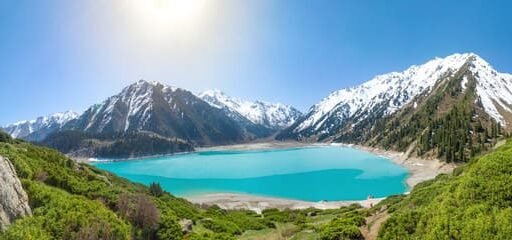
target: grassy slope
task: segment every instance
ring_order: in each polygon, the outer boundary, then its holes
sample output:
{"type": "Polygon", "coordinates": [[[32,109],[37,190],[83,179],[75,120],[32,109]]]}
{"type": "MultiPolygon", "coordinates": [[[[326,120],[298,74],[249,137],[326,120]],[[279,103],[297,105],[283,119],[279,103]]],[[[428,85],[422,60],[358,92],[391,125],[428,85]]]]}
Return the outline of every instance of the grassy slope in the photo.
{"type": "Polygon", "coordinates": [[[390,201],[384,204],[392,214],[379,231],[379,239],[510,239],[512,235],[512,140],[509,140],[506,144],[488,154],[474,159],[467,165],[456,170],[453,175],[440,175],[436,179],[419,184],[411,193],[400,201],[390,201]]]}

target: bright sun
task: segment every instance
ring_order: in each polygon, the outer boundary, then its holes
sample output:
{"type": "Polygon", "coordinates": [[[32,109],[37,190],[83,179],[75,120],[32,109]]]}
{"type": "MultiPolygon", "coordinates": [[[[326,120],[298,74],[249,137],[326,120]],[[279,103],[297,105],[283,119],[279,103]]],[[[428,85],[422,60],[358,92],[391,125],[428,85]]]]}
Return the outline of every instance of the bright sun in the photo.
{"type": "Polygon", "coordinates": [[[155,28],[155,30],[161,31],[165,29],[183,29],[192,28],[197,21],[199,21],[204,11],[205,6],[208,0],[131,0],[134,10],[137,15],[137,21],[143,21],[147,27],[155,28]]]}

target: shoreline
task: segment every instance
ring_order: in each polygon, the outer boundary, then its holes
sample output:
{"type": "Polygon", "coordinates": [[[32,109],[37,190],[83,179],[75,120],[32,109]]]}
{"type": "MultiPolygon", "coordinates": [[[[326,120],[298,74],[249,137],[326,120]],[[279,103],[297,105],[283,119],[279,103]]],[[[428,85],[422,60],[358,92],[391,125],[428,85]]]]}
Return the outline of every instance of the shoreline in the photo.
{"type": "Polygon", "coordinates": [[[406,180],[407,186],[411,189],[417,184],[421,182],[435,178],[438,175],[444,173],[451,173],[456,166],[455,164],[443,162],[436,158],[407,157],[408,153],[381,149],[361,145],[340,143],[308,143],[289,141],[285,142],[271,141],[272,142],[255,143],[251,143],[221,146],[197,148],[196,152],[213,151],[233,151],[256,150],[279,149],[287,148],[322,147],[345,147],[352,148],[371,153],[387,159],[401,166],[407,170],[409,174],[406,180]]]}
{"type": "Polygon", "coordinates": [[[271,208],[276,208],[281,210],[286,209],[301,209],[314,208],[323,210],[330,209],[335,209],[353,204],[358,204],[368,209],[386,198],[375,198],[363,200],[331,201],[324,201],[312,202],[300,200],[272,197],[245,194],[231,193],[212,193],[210,194],[206,194],[189,197],[184,198],[195,204],[209,206],[216,205],[223,209],[232,210],[250,210],[260,214],[263,210],[271,208]]]}
{"type": "Polygon", "coordinates": [[[429,158],[431,159],[416,157],[409,157],[407,153],[380,149],[366,146],[350,144],[344,144],[340,143],[334,145],[353,148],[372,153],[390,160],[395,163],[407,169],[409,175],[406,180],[406,183],[410,189],[419,183],[433,179],[438,175],[451,173],[457,166],[456,164],[443,162],[436,158],[429,158]]]}
{"type": "MultiPolygon", "coordinates": [[[[408,153],[392,151],[360,145],[339,143],[313,143],[290,141],[283,142],[277,141],[271,141],[267,142],[261,142],[196,148],[195,152],[187,152],[164,155],[147,156],[142,158],[98,160],[99,159],[81,159],[85,163],[126,161],[141,160],[156,157],[161,157],[210,151],[240,151],[263,150],[294,148],[319,147],[348,147],[375,154],[403,167],[409,173],[405,181],[410,191],[418,183],[435,178],[438,175],[444,173],[451,173],[456,166],[455,164],[442,162],[438,159],[434,158],[429,159],[416,157],[407,157],[408,153]]],[[[303,209],[308,208],[329,209],[333,209],[354,204],[359,204],[365,208],[369,208],[386,198],[377,198],[361,200],[333,201],[329,201],[311,202],[307,201],[257,195],[234,193],[226,193],[220,192],[183,197],[194,204],[205,205],[217,205],[224,209],[242,209],[251,210],[259,213],[263,210],[268,208],[289,209],[303,209]]]]}
{"type": "MultiPolygon", "coordinates": [[[[385,158],[407,169],[409,174],[405,182],[410,189],[421,182],[433,179],[440,174],[452,172],[456,165],[452,163],[445,163],[436,158],[428,159],[416,157],[408,157],[406,153],[386,150],[359,145],[338,143],[312,143],[290,142],[268,142],[264,143],[244,144],[201,148],[196,151],[245,150],[259,150],[274,149],[296,147],[313,147],[317,146],[334,147],[348,147],[357,149],[371,153],[385,158]]],[[[251,210],[260,213],[265,209],[271,208],[286,209],[303,209],[307,208],[328,209],[334,209],[353,204],[359,204],[368,209],[386,198],[378,198],[362,200],[344,201],[328,201],[312,202],[274,197],[270,197],[246,194],[230,193],[213,193],[184,198],[194,203],[201,205],[217,205],[222,208],[230,210],[239,209],[251,210]]]]}
{"type": "Polygon", "coordinates": [[[196,148],[196,152],[215,151],[238,151],[263,150],[278,149],[295,148],[299,148],[319,146],[329,146],[328,144],[320,143],[305,143],[293,141],[282,141],[284,142],[276,141],[270,141],[268,142],[244,143],[242,144],[226,145],[207,147],[200,147],[196,148]]]}
{"type": "Polygon", "coordinates": [[[262,150],[278,149],[293,148],[299,148],[319,146],[329,146],[328,144],[320,143],[305,143],[290,141],[283,142],[273,141],[268,142],[246,143],[239,144],[225,145],[206,147],[197,147],[195,151],[179,152],[167,154],[160,154],[143,156],[139,157],[117,158],[107,159],[103,158],[85,157],[81,157],[70,155],[65,155],[70,158],[76,162],[83,163],[113,162],[130,161],[146,160],[151,158],[166,157],[189,154],[204,152],[209,151],[239,151],[262,150]]]}
{"type": "Polygon", "coordinates": [[[75,158],[69,157],[76,161],[82,161],[88,163],[109,162],[133,161],[146,160],[152,158],[167,157],[195,153],[195,151],[190,151],[186,152],[179,152],[167,154],[161,154],[138,157],[120,158],[105,159],[105,158],[75,158]]]}

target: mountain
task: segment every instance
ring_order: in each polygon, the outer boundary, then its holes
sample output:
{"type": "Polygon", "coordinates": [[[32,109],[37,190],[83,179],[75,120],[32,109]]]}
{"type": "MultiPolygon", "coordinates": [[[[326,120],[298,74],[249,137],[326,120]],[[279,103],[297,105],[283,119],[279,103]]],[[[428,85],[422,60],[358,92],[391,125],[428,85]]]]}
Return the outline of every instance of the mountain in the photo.
{"type": "Polygon", "coordinates": [[[294,123],[298,118],[302,116],[302,113],[293,107],[279,103],[270,103],[259,101],[251,102],[253,101],[246,101],[231,97],[220,91],[220,90],[215,89],[203,92],[198,95],[201,99],[207,102],[212,106],[221,109],[225,109],[233,118],[238,119],[242,116],[255,124],[259,124],[271,129],[283,129],[288,127],[294,123]]]}
{"type": "Polygon", "coordinates": [[[256,126],[248,125],[241,126],[222,110],[211,106],[207,103],[190,92],[184,89],[167,86],[160,83],[141,80],[123,89],[120,93],[109,98],[100,104],[95,105],[86,110],[82,115],[66,124],[62,129],[97,134],[111,134],[142,132],[150,132],[165,137],[178,138],[199,145],[214,145],[236,143],[270,135],[269,131],[256,126]]]}
{"type": "Polygon", "coordinates": [[[56,131],[62,128],[68,122],[77,118],[78,114],[72,111],[67,111],[65,112],[57,113],[44,117],[38,117],[37,119],[28,121],[22,121],[3,127],[3,130],[15,138],[21,138],[34,141],[39,141],[44,139],[47,135],[56,131]]]}
{"type": "Polygon", "coordinates": [[[260,103],[254,111],[266,111],[265,115],[261,117],[261,123],[249,119],[242,114],[212,105],[201,98],[184,89],[164,85],[158,82],[141,80],[126,87],[119,93],[110,97],[101,103],[93,105],[80,115],[73,112],[58,113],[31,121],[25,121],[7,126],[4,130],[14,137],[36,142],[59,150],[74,157],[102,157],[113,158],[138,157],[147,155],[164,154],[187,151],[193,151],[194,146],[207,146],[240,143],[271,136],[277,132],[277,128],[293,121],[291,114],[298,114],[289,107],[279,104],[266,104],[260,103]]]}
{"type": "Polygon", "coordinates": [[[371,80],[360,85],[334,92],[317,104],[311,107],[307,114],[277,136],[278,139],[294,139],[312,141],[332,141],[362,144],[387,148],[403,151],[412,150],[419,155],[432,154],[452,160],[463,160],[483,149],[489,148],[500,134],[512,130],[512,75],[498,72],[488,63],[476,54],[469,53],[465,54],[454,54],[444,58],[436,58],[422,65],[413,66],[402,72],[394,72],[377,76],[371,80]]]}

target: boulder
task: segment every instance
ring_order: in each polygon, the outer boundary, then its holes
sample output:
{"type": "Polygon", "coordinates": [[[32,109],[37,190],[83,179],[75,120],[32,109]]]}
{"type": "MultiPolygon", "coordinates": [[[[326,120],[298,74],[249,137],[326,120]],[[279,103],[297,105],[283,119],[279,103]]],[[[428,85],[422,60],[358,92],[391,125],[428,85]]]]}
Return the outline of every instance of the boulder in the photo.
{"type": "Polygon", "coordinates": [[[186,233],[190,233],[192,231],[193,225],[193,221],[188,219],[182,219],[179,223],[182,228],[182,232],[186,234],[186,233]]]}
{"type": "Polygon", "coordinates": [[[31,215],[31,210],[29,204],[28,197],[22,186],[22,185],[16,174],[14,167],[8,159],[0,156],[0,231],[4,230],[17,219],[26,216],[31,215]]]}

